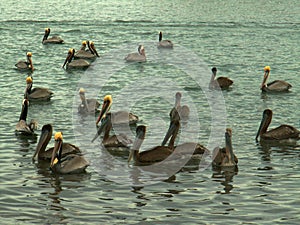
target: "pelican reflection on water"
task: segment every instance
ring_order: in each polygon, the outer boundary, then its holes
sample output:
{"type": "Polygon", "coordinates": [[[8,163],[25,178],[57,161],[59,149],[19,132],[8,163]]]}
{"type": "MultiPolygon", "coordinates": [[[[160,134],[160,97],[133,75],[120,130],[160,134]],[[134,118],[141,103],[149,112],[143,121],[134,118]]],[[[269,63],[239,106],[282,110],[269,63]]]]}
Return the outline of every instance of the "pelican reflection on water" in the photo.
{"type": "Polygon", "coordinates": [[[264,110],[262,119],[255,139],[258,141],[258,137],[260,137],[260,141],[267,142],[278,142],[278,143],[294,141],[298,140],[300,135],[300,131],[294,127],[289,125],[284,124],[272,129],[268,130],[268,128],[271,122],[273,113],[271,109],[268,109],[264,110]]]}
{"type": "Polygon", "coordinates": [[[136,53],[131,53],[126,56],[125,59],[128,62],[144,62],[146,61],[146,57],[145,50],[143,45],[139,45],[138,50],[138,52],[136,53]]]}
{"type": "Polygon", "coordinates": [[[17,68],[17,69],[27,71],[27,70],[32,71],[34,70],[34,68],[32,60],[32,54],[31,52],[27,52],[26,55],[27,61],[22,61],[22,60],[17,62],[15,65],[17,68]]]}
{"type": "Polygon", "coordinates": [[[281,80],[275,80],[267,84],[268,83],[266,83],[270,75],[270,70],[271,70],[270,66],[265,66],[264,69],[264,75],[263,80],[261,86],[262,93],[263,92],[285,92],[289,91],[289,90],[292,86],[292,85],[285,81],[281,80]]]}
{"type": "Polygon", "coordinates": [[[74,154],[70,154],[63,158],[62,156],[63,146],[63,139],[62,132],[56,132],[54,137],[55,141],[54,148],[52,154],[50,165],[50,169],[51,169],[53,173],[61,174],[80,173],[84,172],[85,170],[89,165],[85,158],[81,155],[74,154]]]}
{"type": "Polygon", "coordinates": [[[32,119],[30,123],[28,125],[26,121],[27,119],[28,110],[29,102],[27,99],[23,99],[22,106],[22,108],[18,123],[17,122],[15,130],[16,134],[25,135],[33,135],[35,134],[34,131],[35,130],[37,129],[37,121],[36,121],[32,119]]]}
{"type": "Polygon", "coordinates": [[[68,52],[67,56],[63,65],[62,64],[62,68],[67,67],[67,69],[76,69],[76,68],[80,69],[84,69],[90,66],[90,63],[87,61],[83,59],[74,59],[75,51],[75,49],[71,48],[70,48],[68,52]]]}
{"type": "Polygon", "coordinates": [[[33,84],[33,80],[31,76],[28,76],[26,79],[26,87],[24,95],[24,99],[25,98],[31,101],[46,101],[50,100],[53,94],[54,93],[47,88],[38,87],[32,88],[33,84]]]}
{"type": "MultiPolygon", "coordinates": [[[[53,153],[54,147],[48,148],[46,151],[46,148],[52,137],[53,129],[52,125],[50,124],[45,124],[42,128],[40,137],[34,154],[32,158],[34,161],[37,157],[38,160],[45,160],[50,161],[53,153]]],[[[61,156],[62,158],[70,154],[77,154],[81,153],[80,149],[76,146],[72,144],[68,143],[63,143],[62,145],[61,156]]]]}
{"type": "Polygon", "coordinates": [[[48,38],[50,33],[50,28],[45,28],[45,33],[43,37],[42,43],[45,44],[62,44],[64,42],[63,39],[62,39],[58,36],[54,36],[50,38],[48,38]]]}
{"type": "Polygon", "coordinates": [[[209,84],[209,88],[212,89],[219,89],[224,90],[229,88],[233,83],[233,81],[227,77],[218,77],[216,80],[217,69],[218,68],[214,67],[212,69],[212,74],[211,79],[209,84]]]}

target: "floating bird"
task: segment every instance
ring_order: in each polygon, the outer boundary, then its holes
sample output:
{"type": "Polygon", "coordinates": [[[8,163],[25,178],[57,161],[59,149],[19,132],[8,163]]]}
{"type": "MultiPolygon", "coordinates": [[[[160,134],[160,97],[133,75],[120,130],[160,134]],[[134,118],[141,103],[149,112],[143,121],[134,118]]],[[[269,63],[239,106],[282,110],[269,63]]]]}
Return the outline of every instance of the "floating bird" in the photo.
{"type": "Polygon", "coordinates": [[[55,141],[54,148],[52,154],[50,165],[50,169],[55,173],[61,174],[78,173],[84,172],[85,170],[89,165],[89,164],[84,157],[79,155],[73,154],[68,155],[64,158],[62,158],[63,140],[62,132],[56,132],[54,137],[55,141]]]}
{"type": "Polygon", "coordinates": [[[212,89],[218,89],[220,88],[222,90],[228,89],[233,83],[233,81],[227,77],[219,77],[216,79],[217,68],[215,67],[213,67],[212,70],[212,74],[211,79],[209,84],[209,88],[212,89]]]}
{"type": "Polygon", "coordinates": [[[52,92],[47,88],[38,87],[32,88],[33,84],[33,81],[32,77],[28,76],[26,79],[26,87],[25,91],[24,98],[26,98],[31,101],[46,101],[50,100],[53,94],[53,92],[52,92]]]}
{"type": "Polygon", "coordinates": [[[50,38],[48,38],[48,37],[50,33],[50,28],[45,28],[45,32],[42,42],[44,44],[49,44],[47,43],[56,44],[60,44],[64,42],[63,39],[62,39],[58,36],[54,36],[50,38]]]}
{"type": "Polygon", "coordinates": [[[102,118],[100,126],[97,131],[97,133],[93,139],[92,142],[103,132],[103,129],[105,131],[104,134],[103,138],[102,143],[106,148],[110,148],[123,147],[128,148],[128,147],[132,142],[127,136],[123,134],[115,135],[110,136],[110,131],[112,127],[112,117],[115,115],[110,113],[107,113],[104,118],[102,118]]]}
{"type": "Polygon", "coordinates": [[[232,143],[232,130],[229,128],[227,128],[225,134],[225,139],[226,147],[224,148],[220,148],[218,147],[214,149],[214,158],[212,164],[213,166],[220,167],[231,167],[235,166],[236,167],[238,162],[238,158],[236,156],[233,152],[232,143]]]}
{"type": "Polygon", "coordinates": [[[139,45],[138,49],[138,53],[131,53],[126,56],[125,59],[128,62],[145,62],[146,60],[145,50],[143,45],[139,45]]]}
{"type": "Polygon", "coordinates": [[[158,47],[161,48],[173,48],[173,43],[169,40],[162,40],[162,32],[159,33],[159,38],[158,47]]]}
{"type": "Polygon", "coordinates": [[[89,41],[83,41],[82,44],[81,48],[74,56],[75,59],[94,59],[99,56],[97,52],[93,42],[90,43],[89,41]],[[88,45],[88,50],[86,50],[86,46],[88,45]]]}
{"type": "MultiPolygon", "coordinates": [[[[185,119],[189,116],[190,110],[188,106],[186,105],[181,106],[181,100],[182,94],[179,92],[178,91],[175,95],[175,104],[173,110],[177,110],[178,114],[179,112],[180,119],[185,119]]],[[[171,117],[172,112],[171,110],[170,115],[171,117]]]]}
{"type": "Polygon", "coordinates": [[[263,92],[285,92],[289,91],[289,90],[292,86],[292,85],[285,81],[281,80],[276,80],[271,82],[267,84],[266,83],[268,78],[270,74],[270,66],[265,66],[264,69],[264,75],[263,80],[261,86],[262,93],[263,92]]]}
{"type": "MultiPolygon", "coordinates": [[[[54,147],[52,147],[46,150],[46,148],[50,140],[51,140],[53,129],[51,124],[47,124],[42,127],[42,129],[41,134],[37,145],[36,148],[36,150],[32,158],[34,161],[37,157],[40,160],[45,160],[50,161],[51,159],[54,147]]],[[[70,154],[77,154],[81,153],[79,148],[76,146],[72,144],[68,143],[63,143],[62,145],[62,149],[61,156],[62,158],[70,154]]]]}
{"type": "Polygon", "coordinates": [[[16,134],[27,135],[34,135],[34,130],[38,129],[37,128],[37,121],[36,121],[32,119],[30,123],[28,125],[26,121],[28,112],[29,101],[27,99],[23,99],[22,106],[22,108],[20,116],[19,121],[16,126],[15,130],[16,134]]]}
{"type": "Polygon", "coordinates": [[[279,126],[279,127],[272,129],[268,131],[268,128],[271,122],[272,118],[272,110],[268,109],[266,109],[265,111],[264,109],[262,120],[255,139],[258,141],[258,137],[260,137],[260,141],[272,141],[281,142],[293,140],[297,140],[299,139],[300,131],[295,128],[295,127],[288,125],[284,124],[279,126]]]}
{"type": "Polygon", "coordinates": [[[128,162],[130,162],[133,157],[133,159],[136,165],[151,164],[153,163],[162,161],[169,157],[173,152],[172,149],[166,146],[157,146],[147,150],[141,152],[139,151],[146,134],[146,127],[143,125],[141,125],[136,128],[136,137],[132,147],[131,146],[130,154],[128,158],[128,162]]]}
{"type": "Polygon", "coordinates": [[[75,68],[84,69],[90,66],[90,63],[83,59],[79,59],[73,60],[75,53],[75,49],[71,48],[70,48],[68,52],[68,54],[64,63],[62,67],[64,68],[65,64],[67,68],[75,68]]]}
{"type": "MultiPolygon", "coordinates": [[[[133,125],[137,123],[139,119],[138,116],[137,116],[130,112],[124,111],[116,111],[118,112],[113,112],[112,120],[112,124],[126,124],[133,125]]],[[[102,108],[100,112],[100,114],[96,122],[96,126],[100,122],[103,117],[105,117],[106,113],[108,113],[111,107],[113,101],[112,100],[112,96],[110,95],[106,95],[103,100],[103,103],[102,108]]]]}
{"type": "Polygon", "coordinates": [[[85,89],[81,88],[80,87],[79,94],[81,100],[81,104],[79,104],[78,108],[78,112],[81,114],[94,114],[99,111],[99,109],[100,103],[95,99],[86,99],[85,94],[85,89]]]}
{"type": "Polygon", "coordinates": [[[32,53],[30,52],[28,52],[26,53],[27,61],[20,61],[15,64],[15,66],[18,68],[16,69],[23,70],[28,70],[33,71],[34,69],[34,67],[32,61],[32,53]]]}

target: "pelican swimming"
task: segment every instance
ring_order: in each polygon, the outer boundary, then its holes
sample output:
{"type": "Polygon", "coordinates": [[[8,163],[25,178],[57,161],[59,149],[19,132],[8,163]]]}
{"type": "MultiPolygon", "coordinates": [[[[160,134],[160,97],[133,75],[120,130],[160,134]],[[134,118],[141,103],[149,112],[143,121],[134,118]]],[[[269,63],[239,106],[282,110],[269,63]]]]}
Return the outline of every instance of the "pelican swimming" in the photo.
{"type": "Polygon", "coordinates": [[[32,119],[30,123],[28,125],[26,121],[27,118],[29,102],[27,99],[23,99],[22,106],[22,108],[18,123],[17,122],[15,130],[16,134],[29,135],[34,135],[34,130],[38,129],[37,128],[37,121],[36,121],[32,119]]]}
{"type": "MultiPolygon", "coordinates": [[[[132,125],[136,124],[139,120],[138,116],[137,116],[130,112],[124,111],[116,111],[118,112],[113,112],[112,120],[112,124],[127,124],[132,125]]],[[[113,101],[112,100],[112,96],[110,95],[106,95],[103,100],[102,108],[100,112],[100,114],[96,122],[96,126],[100,122],[103,117],[105,117],[106,113],[108,113],[111,107],[113,101]]]]}
{"type": "Polygon", "coordinates": [[[62,158],[63,140],[62,132],[56,132],[54,137],[55,141],[54,148],[52,154],[50,165],[50,169],[55,173],[61,174],[78,173],[84,172],[85,170],[89,165],[89,164],[83,156],[74,154],[67,155],[65,158],[62,158]]]}
{"type": "Polygon", "coordinates": [[[257,142],[259,136],[261,141],[272,141],[281,142],[293,140],[297,140],[299,139],[300,131],[298,130],[294,127],[289,125],[283,124],[276,128],[274,128],[268,131],[268,128],[271,122],[272,118],[272,110],[268,109],[264,110],[262,119],[255,139],[256,139],[257,142]]]}
{"type": "Polygon", "coordinates": [[[176,109],[179,114],[180,118],[183,119],[183,118],[185,119],[189,116],[190,110],[188,106],[186,105],[181,106],[181,99],[182,95],[181,92],[177,92],[175,95],[175,103],[174,110],[176,109]]]}
{"type": "Polygon", "coordinates": [[[27,61],[20,61],[15,64],[15,66],[18,68],[16,69],[23,70],[28,70],[33,71],[34,69],[34,67],[32,61],[32,53],[30,52],[28,52],[26,53],[27,61]]]}
{"type": "Polygon", "coordinates": [[[69,48],[68,54],[64,63],[62,67],[64,68],[65,64],[67,68],[78,68],[82,69],[86,68],[90,66],[90,63],[83,59],[77,59],[73,60],[75,53],[75,49],[71,48],[70,50],[69,48]]]}
{"type": "Polygon", "coordinates": [[[292,86],[292,85],[285,81],[281,80],[276,80],[271,82],[267,84],[266,83],[268,78],[270,74],[270,66],[266,66],[265,68],[264,66],[264,75],[263,80],[261,86],[262,93],[263,92],[285,92],[289,91],[289,90],[292,86]]]}
{"type": "Polygon", "coordinates": [[[81,88],[80,87],[79,94],[81,100],[81,104],[79,104],[78,108],[78,112],[81,114],[94,114],[99,111],[99,109],[100,103],[95,99],[86,99],[85,94],[85,89],[81,88]]]}
{"type": "Polygon", "coordinates": [[[232,130],[229,128],[227,128],[225,134],[225,139],[226,147],[224,148],[220,148],[218,147],[214,149],[214,158],[212,164],[213,166],[220,167],[231,167],[235,166],[236,167],[238,162],[238,158],[236,156],[233,152],[232,143],[232,130]]]}
{"type": "Polygon", "coordinates": [[[145,50],[143,45],[139,45],[138,49],[138,53],[131,53],[126,56],[125,59],[128,62],[145,62],[146,60],[145,50]]]}
{"type": "Polygon", "coordinates": [[[62,38],[61,40],[61,38],[57,36],[52,36],[54,37],[48,38],[48,37],[50,33],[50,28],[45,28],[45,32],[42,42],[44,44],[52,43],[53,44],[60,44],[64,42],[62,38]]]}
{"type": "MultiPolygon", "coordinates": [[[[50,161],[52,156],[53,150],[55,148],[52,147],[46,150],[46,148],[50,140],[51,140],[53,129],[51,124],[47,124],[42,127],[40,138],[36,147],[36,150],[32,158],[34,161],[37,157],[40,160],[48,160],[50,161]]],[[[76,146],[72,144],[68,143],[64,143],[63,142],[62,147],[61,157],[64,157],[69,154],[76,154],[81,153],[79,148],[76,146]]]]}
{"type": "Polygon", "coordinates": [[[38,87],[32,88],[33,84],[33,80],[32,79],[29,75],[26,79],[26,87],[25,91],[24,98],[26,98],[31,101],[45,101],[50,100],[53,94],[53,92],[52,92],[47,88],[38,87]]]}
{"type": "Polygon", "coordinates": [[[162,32],[159,33],[159,38],[158,47],[161,48],[173,48],[173,43],[169,40],[162,40],[162,32]]]}
{"type": "Polygon", "coordinates": [[[213,67],[212,70],[212,74],[211,79],[209,84],[209,88],[212,89],[218,89],[220,88],[221,90],[228,89],[233,83],[233,81],[227,77],[219,77],[216,79],[217,68],[215,67],[213,67]]]}
{"type": "Polygon", "coordinates": [[[131,148],[130,153],[128,158],[128,162],[130,162],[133,157],[134,162],[136,165],[151,164],[153,163],[162,161],[169,157],[173,152],[172,149],[166,146],[157,146],[147,150],[141,152],[139,151],[146,134],[146,126],[142,125],[141,125],[136,128],[136,137],[132,147],[131,148]]]}
{"type": "Polygon", "coordinates": [[[107,148],[123,147],[128,148],[128,147],[132,142],[127,136],[123,134],[115,135],[110,136],[110,131],[112,127],[112,117],[115,115],[110,113],[107,113],[104,118],[102,118],[100,126],[98,129],[96,134],[92,141],[93,142],[103,131],[104,129],[104,134],[102,142],[103,146],[107,148]]]}
{"type": "Polygon", "coordinates": [[[82,44],[81,48],[74,56],[75,59],[94,59],[99,56],[97,52],[93,42],[90,43],[89,41],[83,41],[82,44]],[[88,45],[89,50],[86,50],[86,46],[88,45]]]}

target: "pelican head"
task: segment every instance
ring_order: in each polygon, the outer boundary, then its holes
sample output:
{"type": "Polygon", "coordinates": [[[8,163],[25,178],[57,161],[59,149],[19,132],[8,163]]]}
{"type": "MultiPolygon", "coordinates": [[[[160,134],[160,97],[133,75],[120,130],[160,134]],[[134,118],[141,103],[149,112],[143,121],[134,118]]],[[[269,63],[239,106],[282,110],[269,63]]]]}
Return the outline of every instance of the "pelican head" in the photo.
{"type": "Polygon", "coordinates": [[[214,66],[211,70],[214,76],[216,76],[217,70],[216,66],[215,68],[214,66]]]}
{"type": "Polygon", "coordinates": [[[263,80],[261,86],[262,89],[265,85],[266,87],[266,83],[270,73],[271,68],[269,67],[271,66],[265,66],[264,69],[264,75],[263,80]]]}
{"type": "Polygon", "coordinates": [[[138,49],[138,53],[141,55],[145,55],[145,50],[143,45],[139,45],[138,49]]]}
{"type": "Polygon", "coordinates": [[[112,100],[112,96],[110,95],[106,95],[103,100],[103,103],[101,111],[99,116],[96,122],[96,125],[98,125],[98,124],[101,120],[106,115],[110,109],[113,101],[112,100]]]}
{"type": "Polygon", "coordinates": [[[28,84],[32,84],[33,82],[32,78],[29,76],[26,78],[26,83],[28,84]]]}
{"type": "Polygon", "coordinates": [[[87,41],[82,41],[82,45],[85,46],[87,45],[87,41]]]}
{"type": "Polygon", "coordinates": [[[68,51],[68,53],[64,63],[62,67],[63,67],[68,63],[66,62],[70,63],[72,60],[75,54],[75,49],[74,48],[70,48],[68,51]]]}
{"type": "Polygon", "coordinates": [[[258,137],[265,133],[266,133],[267,130],[271,122],[272,118],[272,110],[268,109],[265,109],[263,113],[263,115],[257,134],[255,140],[258,141],[258,137]]]}

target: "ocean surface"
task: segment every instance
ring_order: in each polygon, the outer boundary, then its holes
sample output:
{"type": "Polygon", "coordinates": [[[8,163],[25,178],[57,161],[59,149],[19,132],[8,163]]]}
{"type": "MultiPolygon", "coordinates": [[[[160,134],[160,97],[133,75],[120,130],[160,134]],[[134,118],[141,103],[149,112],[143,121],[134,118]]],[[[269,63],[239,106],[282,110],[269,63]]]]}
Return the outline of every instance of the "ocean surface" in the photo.
{"type": "MultiPolygon", "coordinates": [[[[273,109],[273,118],[270,128],[289,123],[300,130],[299,94],[300,24],[300,4],[298,0],[274,1],[251,0],[203,1],[192,0],[132,1],[79,1],[15,1],[7,0],[0,5],[0,39],[1,43],[0,60],[1,97],[0,156],[0,210],[1,224],[226,224],[300,224],[300,144],[275,146],[263,145],[254,141],[265,108],[273,109]],[[104,96],[111,93],[113,100],[111,111],[129,110],[140,117],[139,124],[147,125],[147,133],[141,151],[160,144],[168,127],[170,111],[174,104],[174,96],[177,91],[182,92],[182,105],[187,104],[191,111],[189,120],[183,124],[177,142],[200,142],[211,150],[215,147],[225,145],[224,134],[226,126],[232,128],[232,142],[234,151],[239,160],[237,172],[212,169],[209,158],[193,164],[186,165],[181,161],[165,166],[137,167],[127,163],[128,150],[110,153],[102,147],[99,140],[90,143],[96,132],[94,115],[82,116],[77,113],[77,108],[80,103],[78,92],[81,87],[86,89],[86,98],[97,98],[101,103],[104,96]],[[71,175],[56,175],[51,172],[47,163],[33,162],[32,159],[43,124],[51,123],[55,131],[63,131],[65,141],[78,145],[90,163],[86,173],[71,175]],[[35,119],[39,122],[36,138],[15,136],[15,127],[20,115],[27,75],[33,75],[35,87],[46,87],[55,93],[51,101],[43,103],[30,102],[28,120],[35,119]],[[83,40],[93,41],[100,57],[94,60],[88,70],[68,70],[61,68],[70,48],[79,49],[83,40]],[[277,79],[286,80],[294,86],[288,94],[261,94],[260,87],[266,65],[271,66],[270,81],[277,79]],[[212,66],[218,68],[217,76],[231,77],[235,84],[227,91],[207,91],[212,66]],[[125,63],[124,58],[128,53],[136,52],[139,44],[144,44],[147,58],[146,63],[125,63]],[[27,51],[32,52],[32,58],[35,69],[33,73],[21,72],[14,66],[20,60],[26,60],[27,51]],[[46,26],[51,28],[51,35],[58,35],[65,40],[63,45],[43,45],[42,40],[46,26]],[[163,31],[163,39],[171,39],[175,48],[167,50],[157,49],[158,32],[163,31]]],[[[126,133],[133,141],[135,134],[135,127],[126,127],[126,133]]],[[[48,147],[52,147],[54,143],[53,137],[48,147]]]]}

